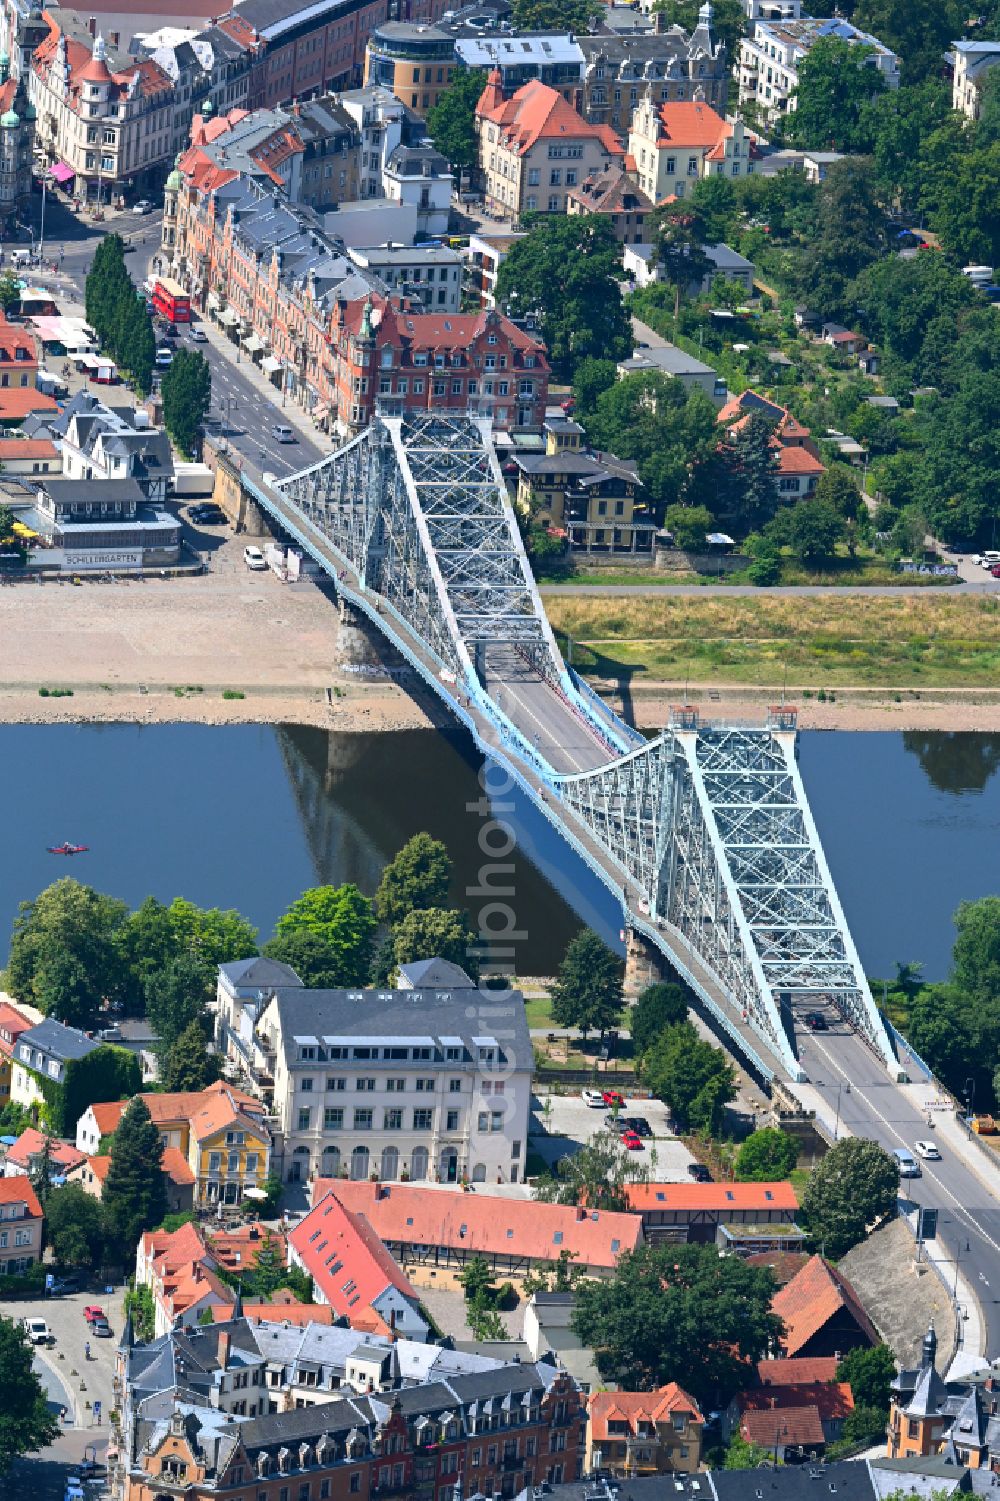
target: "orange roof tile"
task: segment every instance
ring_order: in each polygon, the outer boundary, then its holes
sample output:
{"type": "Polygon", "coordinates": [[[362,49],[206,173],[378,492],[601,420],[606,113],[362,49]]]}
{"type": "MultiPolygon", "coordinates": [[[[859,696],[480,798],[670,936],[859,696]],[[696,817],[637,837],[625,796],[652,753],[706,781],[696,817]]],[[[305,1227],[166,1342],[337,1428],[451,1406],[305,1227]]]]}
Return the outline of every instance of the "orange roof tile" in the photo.
{"type": "Polygon", "coordinates": [[[825,472],[825,465],[805,447],[787,446],[778,442],[778,473],[783,474],[817,475],[825,472]]]}
{"type": "Polygon", "coordinates": [[[195,1175],[183,1153],[176,1147],[169,1146],[165,1148],[162,1161],[163,1172],[178,1186],[189,1186],[194,1184],[196,1180],[195,1175]]]}
{"type": "Polygon", "coordinates": [[[86,1157],[86,1163],[94,1177],[103,1188],[111,1162],[110,1154],[99,1154],[86,1157]]]}
{"type": "Polygon", "coordinates": [[[664,102],[659,112],[660,136],[657,145],[674,146],[680,149],[687,147],[712,147],[733,133],[733,127],[709,105],[694,101],[664,102]]]}
{"type": "Polygon", "coordinates": [[[721,1213],[750,1210],[795,1213],[798,1209],[798,1201],[790,1181],[777,1182],[719,1183],[652,1183],[630,1185],[627,1191],[631,1210],[642,1213],[658,1210],[674,1210],[714,1212],[721,1213]]]}
{"type": "MultiPolygon", "coordinates": [[[[42,1132],[30,1126],[24,1130],[7,1152],[6,1161],[27,1170],[33,1158],[41,1154],[45,1146],[46,1138],[42,1132]]],[[[49,1137],[49,1150],[52,1168],[64,1173],[81,1164],[85,1154],[79,1152],[73,1144],[49,1137]]]]}
{"type": "Polygon", "coordinates": [[[383,1242],[460,1247],[470,1253],[509,1254],[539,1261],[557,1261],[561,1252],[574,1253],[580,1266],[613,1269],[621,1253],[635,1249],[643,1240],[641,1220],[637,1215],[584,1209],[526,1200],[503,1198],[477,1191],[472,1193],[402,1184],[377,1184],[320,1178],[313,1186],[313,1204],[319,1203],[330,1191],[348,1209],[363,1215],[383,1242]]]}
{"type": "Polygon", "coordinates": [[[287,1241],[285,1236],[279,1232],[251,1225],[232,1231],[208,1234],[208,1247],[219,1263],[229,1271],[240,1271],[254,1266],[262,1249],[268,1246],[272,1248],[283,1265],[287,1260],[287,1241]]]}
{"type": "Polygon", "coordinates": [[[522,156],[540,140],[597,139],[611,155],[624,156],[624,147],[611,127],[593,125],[585,119],[554,89],[534,78],[520,88],[507,100],[499,99],[494,85],[488,85],[476,107],[477,116],[499,126],[503,143],[522,156]]]}
{"type": "Polygon", "coordinates": [[[744,1440],[768,1448],[798,1445],[821,1447],[826,1441],[820,1415],[815,1405],[797,1408],[787,1408],[778,1413],[767,1411],[753,1411],[745,1413],[740,1423],[740,1433],[744,1440]]]}
{"type": "Polygon", "coordinates": [[[16,1008],[3,1001],[0,1005],[0,1051],[10,1058],[13,1053],[13,1047],[21,1032],[28,1030],[35,1024],[16,1008]],[[3,1033],[9,1034],[4,1038],[3,1033]]]}
{"type": "Polygon", "coordinates": [[[840,1309],[846,1309],[872,1344],[878,1343],[878,1335],[849,1280],[816,1253],[786,1286],[778,1290],[772,1302],[772,1308],[785,1324],[784,1348],[789,1356],[794,1356],[840,1309]]]}
{"type": "MultiPolygon", "coordinates": [[[[58,457],[59,450],[51,440],[39,439],[0,438],[0,465],[5,461],[28,460],[58,457]]],[[[0,1038],[0,1049],[4,1043],[0,1038]]],[[[0,1017],[4,1008],[0,1007],[0,1017]]]]}
{"type": "Polygon", "coordinates": [[[29,1217],[40,1218],[44,1215],[34,1187],[23,1173],[9,1177],[0,1177],[0,1205],[25,1204],[29,1217]]]}
{"type": "Polygon", "coordinates": [[[55,414],[58,410],[58,404],[53,398],[31,387],[21,388],[0,388],[0,422],[21,420],[30,414],[38,412],[55,414]]]}
{"type": "Polygon", "coordinates": [[[391,1285],[416,1304],[418,1295],[364,1215],[354,1213],[342,1204],[336,1194],[329,1192],[291,1232],[289,1242],[322,1295],[338,1314],[350,1316],[355,1306],[371,1307],[373,1301],[391,1285]],[[349,1295],[344,1292],[344,1283],[353,1284],[349,1295]]]}
{"type": "Polygon", "coordinates": [[[690,1422],[703,1424],[704,1418],[696,1402],[675,1383],[670,1383],[651,1393],[616,1391],[603,1391],[594,1393],[589,1400],[590,1428],[593,1441],[606,1440],[609,1436],[609,1421],[627,1422],[632,1432],[636,1432],[638,1422],[659,1422],[673,1414],[686,1413],[690,1422]]]}
{"type": "Polygon", "coordinates": [[[768,1388],[753,1388],[737,1394],[736,1401],[740,1411],[771,1411],[810,1406],[815,1407],[825,1421],[844,1419],[854,1408],[854,1399],[849,1383],[825,1382],[820,1381],[768,1388]]]}
{"type": "Polygon", "coordinates": [[[112,1135],[116,1129],[127,1106],[128,1101],[96,1102],[89,1107],[101,1136],[112,1135]]]}
{"type": "MultiPolygon", "coordinates": [[[[326,1304],[243,1303],[243,1311],[246,1318],[264,1323],[277,1322],[299,1327],[305,1327],[312,1323],[331,1326],[334,1319],[334,1310],[326,1304]]],[[[227,1304],[212,1305],[211,1311],[215,1322],[229,1322],[232,1318],[232,1304],[227,1304]]]]}
{"type": "MultiPolygon", "coordinates": [[[[806,1382],[833,1382],[839,1362],[835,1356],[827,1357],[801,1357],[760,1361],[757,1366],[758,1382],[764,1386],[777,1386],[796,1385],[806,1382]]],[[[809,1257],[803,1254],[803,1264],[809,1257]]]]}

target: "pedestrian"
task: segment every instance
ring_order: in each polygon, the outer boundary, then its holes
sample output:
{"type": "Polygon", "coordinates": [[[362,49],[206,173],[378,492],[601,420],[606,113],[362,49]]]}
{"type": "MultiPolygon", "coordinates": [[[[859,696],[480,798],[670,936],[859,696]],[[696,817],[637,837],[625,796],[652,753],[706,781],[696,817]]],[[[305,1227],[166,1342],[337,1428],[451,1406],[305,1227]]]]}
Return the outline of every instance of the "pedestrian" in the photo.
{"type": "Polygon", "coordinates": [[[88,1362],[91,1358],[91,1350],[90,1343],[88,1340],[85,1344],[85,1358],[88,1362]]]}

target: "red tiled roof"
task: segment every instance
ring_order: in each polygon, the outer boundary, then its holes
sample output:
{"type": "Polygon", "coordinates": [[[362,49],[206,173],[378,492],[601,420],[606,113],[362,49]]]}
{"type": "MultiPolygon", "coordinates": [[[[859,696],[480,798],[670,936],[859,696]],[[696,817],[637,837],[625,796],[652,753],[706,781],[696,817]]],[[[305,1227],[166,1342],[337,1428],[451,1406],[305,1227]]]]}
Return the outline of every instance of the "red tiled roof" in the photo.
{"type": "Polygon", "coordinates": [[[31,387],[19,388],[0,388],[0,421],[9,421],[20,420],[34,412],[53,413],[58,412],[58,404],[53,398],[31,387]]]}
{"type": "Polygon", "coordinates": [[[26,328],[11,323],[0,317],[0,365],[9,364],[25,370],[38,363],[38,352],[36,340],[26,328]],[[29,357],[18,360],[15,353],[20,350],[29,357]]]}
{"type": "Polygon", "coordinates": [[[355,1308],[371,1307],[375,1299],[390,1285],[417,1303],[417,1295],[412,1286],[366,1218],[347,1209],[334,1193],[330,1193],[290,1232],[289,1241],[318,1290],[338,1315],[351,1316],[355,1308]]]}
{"type": "Polygon", "coordinates": [[[694,101],[663,102],[659,114],[661,131],[657,146],[674,146],[680,149],[687,147],[712,147],[732,134],[734,128],[708,104],[694,101]]]}
{"type": "Polygon", "coordinates": [[[752,1411],[783,1411],[790,1408],[814,1407],[825,1421],[846,1418],[854,1408],[853,1394],[849,1383],[820,1381],[745,1390],[738,1394],[735,1400],[741,1413],[752,1411]]]}
{"type": "MultiPolygon", "coordinates": [[[[802,1357],[759,1361],[757,1368],[758,1380],[761,1385],[774,1387],[800,1384],[804,1382],[834,1382],[838,1363],[836,1356],[826,1357],[802,1357]]],[[[809,1257],[801,1253],[804,1263],[809,1257]]]]}
{"type": "Polygon", "coordinates": [[[689,1422],[703,1423],[704,1419],[696,1402],[675,1383],[670,1383],[651,1393],[616,1391],[603,1391],[592,1394],[589,1402],[590,1428],[593,1441],[606,1440],[609,1436],[608,1423],[626,1421],[634,1434],[638,1421],[656,1423],[674,1414],[686,1413],[689,1422]]]}
{"type": "Polygon", "coordinates": [[[89,1107],[101,1136],[112,1135],[116,1129],[129,1101],[95,1102],[89,1107]]]}
{"type": "MultiPolygon", "coordinates": [[[[42,1153],[46,1139],[43,1133],[35,1128],[29,1127],[24,1130],[7,1152],[7,1162],[26,1169],[30,1166],[31,1160],[42,1153]]],[[[78,1151],[74,1145],[54,1138],[49,1138],[50,1160],[53,1168],[66,1172],[83,1162],[85,1154],[78,1151]]]]}
{"type": "Polygon", "coordinates": [[[6,1032],[10,1035],[11,1041],[6,1040],[0,1035],[0,1051],[10,1058],[13,1053],[13,1048],[18,1036],[24,1031],[29,1029],[35,1024],[13,1006],[3,1001],[0,1005],[0,1032],[6,1032]]]}
{"type": "MultiPolygon", "coordinates": [[[[489,318],[496,320],[488,326],[514,348],[536,355],[536,369],[545,373],[548,369],[543,344],[502,315],[482,311],[472,314],[450,314],[442,311],[418,314],[401,309],[374,294],[371,299],[375,337],[380,347],[390,343],[399,348],[444,352],[469,349],[476,340],[486,333],[489,318]]],[[[358,333],[364,313],[365,301],[359,299],[349,302],[343,314],[344,327],[349,332],[358,333]]]]}
{"type": "MultiPolygon", "coordinates": [[[[273,1322],[299,1327],[305,1327],[312,1323],[331,1326],[334,1318],[334,1310],[326,1304],[243,1303],[244,1316],[248,1319],[266,1323],[273,1322]]],[[[232,1319],[233,1309],[231,1304],[221,1304],[210,1307],[215,1322],[227,1322],[232,1319]]]]}
{"type": "Polygon", "coordinates": [[[878,1343],[878,1335],[851,1284],[839,1271],[817,1254],[813,1256],[791,1282],[777,1292],[772,1302],[772,1310],[784,1321],[785,1329],[784,1346],[788,1355],[793,1356],[833,1317],[842,1309],[847,1310],[872,1344],[878,1343]]]}
{"type": "Polygon", "coordinates": [[[220,1265],[231,1271],[239,1271],[255,1265],[261,1250],[268,1246],[275,1252],[282,1264],[286,1263],[287,1251],[286,1237],[281,1233],[252,1226],[244,1226],[234,1231],[216,1233],[208,1235],[208,1247],[220,1265]]]}
{"type": "MultiPolygon", "coordinates": [[[[144,1093],[141,1097],[147,1106],[153,1123],[161,1127],[179,1123],[189,1123],[197,1140],[212,1130],[219,1129],[231,1119],[244,1118],[244,1113],[254,1117],[245,1124],[264,1135],[260,1120],[264,1110],[260,1100],[223,1081],[218,1081],[202,1092],[144,1093]]],[[[90,1108],[101,1136],[115,1132],[129,1101],[94,1103],[90,1108]]]]}
{"type": "Polygon", "coordinates": [[[654,1183],[630,1185],[627,1191],[631,1210],[641,1213],[658,1210],[681,1210],[694,1212],[777,1211],[793,1214],[798,1210],[798,1201],[790,1181],[777,1182],[721,1183],[654,1183]]]}
{"type": "Polygon", "coordinates": [[[313,1202],[318,1204],[331,1190],[345,1207],[364,1216],[382,1241],[460,1247],[469,1253],[506,1254],[542,1261],[557,1261],[562,1251],[574,1254],[580,1267],[614,1268],[621,1253],[635,1249],[642,1241],[642,1224],[638,1215],[600,1211],[493,1196],[479,1191],[470,1193],[395,1183],[383,1185],[321,1178],[314,1183],[313,1202]]]}
{"type": "Polygon", "coordinates": [[[597,139],[611,155],[625,155],[622,143],[611,127],[591,125],[554,89],[535,78],[519,88],[508,101],[499,97],[496,85],[491,82],[483,92],[476,107],[476,115],[498,126],[505,144],[523,156],[541,139],[597,139]]]}
{"type": "Polygon", "coordinates": [[[796,1274],[806,1265],[809,1259],[809,1253],[799,1251],[795,1252],[784,1250],[772,1250],[753,1254],[746,1258],[747,1264],[770,1269],[778,1286],[782,1286],[791,1281],[796,1274]]]}
{"type": "Polygon", "coordinates": [[[766,1448],[782,1447],[787,1445],[822,1446],[826,1441],[819,1412],[814,1405],[801,1408],[785,1408],[778,1414],[772,1412],[754,1411],[745,1414],[740,1423],[740,1434],[747,1443],[754,1443],[766,1448]]]}
{"type": "Polygon", "coordinates": [[[41,1218],[43,1214],[42,1208],[34,1188],[25,1175],[16,1175],[11,1177],[0,1177],[0,1205],[24,1204],[30,1217],[41,1218]]]}
{"type": "Polygon", "coordinates": [[[195,1175],[183,1153],[178,1147],[169,1146],[164,1149],[162,1161],[162,1170],[176,1186],[192,1186],[196,1180],[195,1175]]]}
{"type": "Polygon", "coordinates": [[[805,447],[787,446],[778,442],[778,473],[783,474],[817,475],[824,472],[826,466],[805,447]]]}
{"type": "MultiPolygon", "coordinates": [[[[37,439],[6,438],[0,437],[0,465],[5,461],[57,458],[59,451],[51,440],[37,439]]],[[[0,1007],[0,1024],[1,1026],[4,1007],[0,1007]]],[[[2,1039],[0,1039],[0,1049],[4,1046],[2,1039]]]]}

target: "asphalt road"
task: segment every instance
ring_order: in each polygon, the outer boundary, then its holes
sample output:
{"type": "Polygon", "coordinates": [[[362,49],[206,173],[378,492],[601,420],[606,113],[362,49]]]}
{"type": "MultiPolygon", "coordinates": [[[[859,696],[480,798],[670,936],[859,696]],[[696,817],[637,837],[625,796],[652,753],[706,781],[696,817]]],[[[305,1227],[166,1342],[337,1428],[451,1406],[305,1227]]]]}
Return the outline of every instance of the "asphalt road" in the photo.
{"type": "MultiPolygon", "coordinates": [[[[811,1083],[826,1095],[841,1124],[853,1134],[875,1140],[889,1150],[903,1146],[913,1151],[916,1140],[935,1139],[935,1128],[928,1128],[926,1116],[889,1080],[885,1070],[859,1038],[827,1008],[829,1030],[818,1033],[797,1026],[796,1041],[800,1059],[811,1083]]],[[[913,1203],[939,1209],[938,1242],[945,1244],[949,1257],[958,1259],[958,1270],[976,1289],[986,1325],[988,1358],[1000,1356],[1000,1205],[957,1153],[940,1141],[941,1161],[921,1161],[921,1178],[901,1180],[901,1193],[913,1203]]],[[[820,1009],[810,999],[810,1009],[820,1009]]]]}

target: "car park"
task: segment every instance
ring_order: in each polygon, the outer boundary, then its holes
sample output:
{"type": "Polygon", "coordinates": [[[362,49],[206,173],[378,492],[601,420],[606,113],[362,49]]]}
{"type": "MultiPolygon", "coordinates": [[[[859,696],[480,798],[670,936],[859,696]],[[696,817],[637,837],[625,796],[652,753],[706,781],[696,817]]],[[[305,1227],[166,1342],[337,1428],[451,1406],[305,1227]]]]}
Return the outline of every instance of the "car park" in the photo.
{"type": "Polygon", "coordinates": [[[602,1092],[592,1089],[584,1088],[581,1093],[581,1097],[586,1105],[592,1108],[601,1108],[605,1104],[602,1092]]]}
{"type": "Polygon", "coordinates": [[[113,1334],[109,1323],[106,1317],[101,1317],[93,1320],[91,1324],[91,1331],[97,1338],[110,1338],[113,1334]]]}
{"type": "Polygon", "coordinates": [[[225,513],[217,504],[208,502],[188,507],[188,519],[197,524],[221,525],[229,521],[225,513]]]}
{"type": "Polygon", "coordinates": [[[642,1138],[651,1138],[653,1133],[649,1123],[644,1117],[621,1117],[618,1124],[634,1132],[642,1138]]]}
{"type": "Polygon", "coordinates": [[[914,1149],[918,1156],[926,1160],[930,1160],[937,1161],[941,1160],[941,1155],[939,1150],[935,1143],[927,1140],[917,1140],[914,1144],[914,1149]]]}
{"type": "Polygon", "coordinates": [[[245,564],[251,571],[259,571],[266,570],[267,564],[263,554],[259,548],[252,546],[245,546],[243,556],[245,564]]]}
{"type": "Polygon", "coordinates": [[[696,1181],[702,1183],[708,1183],[713,1181],[712,1176],[707,1167],[699,1162],[695,1161],[688,1164],[687,1169],[688,1174],[696,1181]]]}

